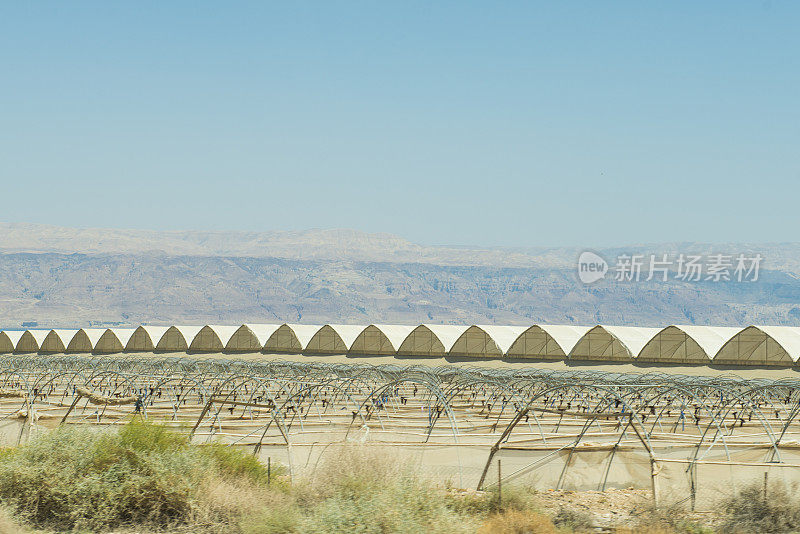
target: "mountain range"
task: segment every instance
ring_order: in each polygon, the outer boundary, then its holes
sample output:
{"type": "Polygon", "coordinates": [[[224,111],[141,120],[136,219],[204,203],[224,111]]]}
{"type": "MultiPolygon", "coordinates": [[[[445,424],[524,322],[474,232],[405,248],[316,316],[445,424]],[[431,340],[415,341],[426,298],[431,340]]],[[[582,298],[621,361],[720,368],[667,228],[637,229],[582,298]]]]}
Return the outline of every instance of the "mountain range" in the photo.
{"type": "Polygon", "coordinates": [[[615,281],[610,271],[604,280],[587,286],[575,274],[580,248],[474,248],[418,245],[396,236],[337,229],[278,232],[224,232],[79,229],[20,223],[0,223],[0,328],[43,328],[180,323],[190,324],[255,322],[343,323],[358,324],[380,323],[557,324],[612,324],[646,326],[677,324],[743,325],[750,324],[800,325],[800,243],[764,244],[715,244],[693,243],[645,244],[593,250],[611,264],[619,255],[714,255],[759,254],[763,257],[757,281],[687,281],[674,278],[674,265],[668,280],[615,281]]]}

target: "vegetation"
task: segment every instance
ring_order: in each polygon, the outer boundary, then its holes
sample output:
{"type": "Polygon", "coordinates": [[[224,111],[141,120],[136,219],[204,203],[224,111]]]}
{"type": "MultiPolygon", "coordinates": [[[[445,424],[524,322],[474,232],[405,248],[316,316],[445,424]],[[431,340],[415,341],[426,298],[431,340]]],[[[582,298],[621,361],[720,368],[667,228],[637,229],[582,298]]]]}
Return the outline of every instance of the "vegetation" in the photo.
{"type": "Polygon", "coordinates": [[[264,534],[276,532],[329,533],[374,533],[403,532],[414,533],[437,532],[444,533],[475,532],[478,526],[478,518],[449,506],[440,489],[422,480],[388,457],[369,448],[349,447],[331,453],[317,471],[305,480],[293,486],[290,507],[286,509],[265,508],[259,516],[247,518],[242,524],[242,531],[248,534],[264,534]]]}
{"type": "Polygon", "coordinates": [[[562,507],[553,519],[554,524],[560,527],[564,527],[570,530],[580,532],[591,529],[594,523],[590,514],[586,512],[562,507]]]}
{"type": "Polygon", "coordinates": [[[753,532],[772,533],[800,532],[800,504],[795,497],[798,489],[796,485],[772,484],[765,490],[765,485],[756,483],[746,487],[739,493],[724,503],[724,510],[727,515],[727,519],[720,530],[724,533],[749,533],[753,532]]]}
{"type": "Polygon", "coordinates": [[[259,493],[266,480],[266,469],[247,454],[228,448],[190,446],[186,435],[161,426],[134,421],[115,432],[103,432],[88,428],[61,428],[17,449],[7,450],[0,458],[0,501],[20,519],[37,527],[59,531],[105,531],[127,525],[145,526],[156,529],[178,529],[190,525],[213,531],[231,522],[235,514],[215,497],[223,483],[259,493]]]}
{"type": "MultiPolygon", "coordinates": [[[[463,491],[437,486],[369,447],[349,446],[327,454],[317,469],[290,484],[282,468],[273,464],[271,475],[252,455],[232,447],[190,445],[186,433],[136,420],[113,432],[81,427],[57,429],[24,446],[0,451],[0,532],[24,532],[23,527],[48,532],[189,532],[254,534],[357,533],[370,534],[399,533],[561,534],[593,531],[595,524],[590,513],[564,507],[551,518],[537,509],[537,494],[529,489],[504,486],[501,503],[496,492],[463,491]]],[[[800,505],[791,500],[795,487],[771,486],[765,498],[764,485],[755,485],[725,502],[720,532],[800,532],[800,505]]],[[[677,510],[650,511],[629,527],[629,532],[704,534],[714,531],[689,521],[677,510]]]]}

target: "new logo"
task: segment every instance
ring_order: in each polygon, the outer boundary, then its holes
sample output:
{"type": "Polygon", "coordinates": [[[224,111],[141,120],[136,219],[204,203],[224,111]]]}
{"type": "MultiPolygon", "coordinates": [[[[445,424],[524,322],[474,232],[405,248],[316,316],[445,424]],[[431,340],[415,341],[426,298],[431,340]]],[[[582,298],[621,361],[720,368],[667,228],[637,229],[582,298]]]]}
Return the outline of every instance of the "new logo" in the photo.
{"type": "Polygon", "coordinates": [[[604,278],[608,270],[608,264],[604,258],[593,252],[589,251],[583,251],[578,258],[578,279],[585,284],[590,284],[595,282],[604,278]]]}

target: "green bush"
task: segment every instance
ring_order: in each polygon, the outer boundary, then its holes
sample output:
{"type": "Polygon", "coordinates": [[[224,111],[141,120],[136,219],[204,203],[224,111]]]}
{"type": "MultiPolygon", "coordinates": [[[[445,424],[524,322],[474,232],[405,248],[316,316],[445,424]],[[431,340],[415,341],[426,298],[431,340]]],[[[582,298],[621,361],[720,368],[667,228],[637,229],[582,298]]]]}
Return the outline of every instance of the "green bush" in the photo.
{"type": "Polygon", "coordinates": [[[139,440],[144,430],[140,427],[129,433],[102,434],[90,429],[73,428],[54,431],[6,456],[0,464],[0,498],[33,524],[63,530],[76,528],[97,530],[127,523],[148,522],[171,525],[190,513],[192,488],[199,482],[192,460],[182,450],[169,454],[160,450],[146,450],[146,443],[139,440]]]}
{"type": "Polygon", "coordinates": [[[213,461],[224,476],[235,478],[246,478],[255,483],[266,484],[271,476],[271,482],[275,482],[276,477],[283,475],[286,471],[281,465],[273,464],[269,470],[254,456],[232,447],[215,444],[200,447],[200,453],[213,461]]]}
{"type": "Polygon", "coordinates": [[[62,531],[72,529],[102,531],[126,525],[147,525],[153,528],[170,528],[187,524],[200,518],[221,524],[231,520],[208,505],[206,490],[216,479],[223,478],[247,484],[265,484],[266,472],[252,456],[231,448],[189,446],[187,434],[136,420],[120,428],[118,432],[101,431],[78,427],[57,429],[24,446],[0,456],[0,500],[20,517],[36,526],[62,531]]]}

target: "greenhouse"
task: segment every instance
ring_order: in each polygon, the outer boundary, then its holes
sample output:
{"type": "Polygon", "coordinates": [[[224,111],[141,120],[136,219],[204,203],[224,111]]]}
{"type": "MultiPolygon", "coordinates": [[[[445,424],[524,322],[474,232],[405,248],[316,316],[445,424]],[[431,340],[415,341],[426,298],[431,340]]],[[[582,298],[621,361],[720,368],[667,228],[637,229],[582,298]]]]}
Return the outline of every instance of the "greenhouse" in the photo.
{"type": "Polygon", "coordinates": [[[182,353],[275,353],[474,359],[478,360],[603,362],[611,364],[793,367],[800,358],[800,328],[784,326],[723,327],[694,325],[671,325],[661,328],[606,325],[585,326],[569,325],[422,325],[268,324],[249,323],[238,325],[142,325],[137,327],[7,330],[0,331],[0,353],[36,353],[49,354],[68,353],[105,354],[143,352],[182,353]]]}

